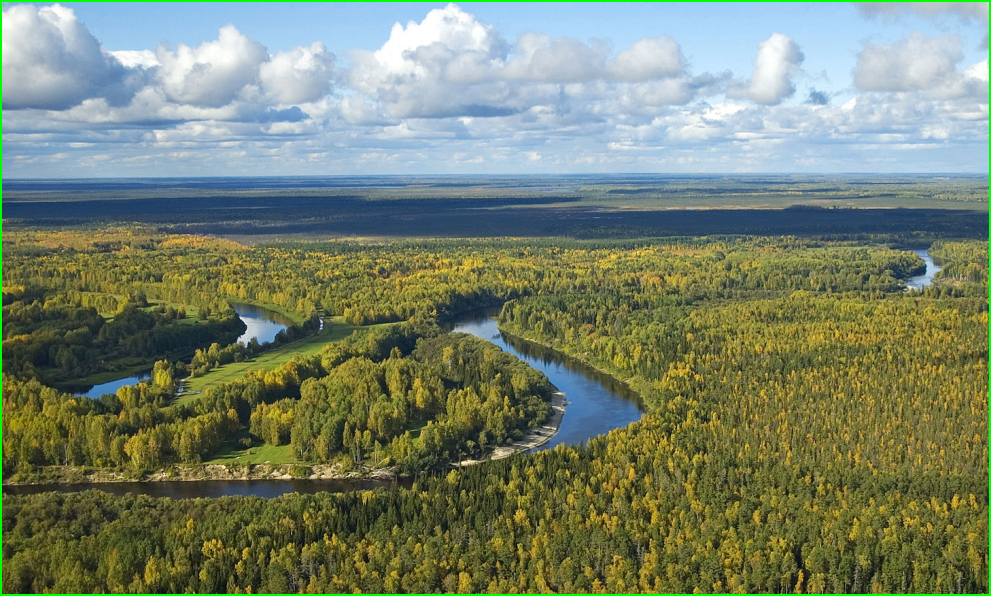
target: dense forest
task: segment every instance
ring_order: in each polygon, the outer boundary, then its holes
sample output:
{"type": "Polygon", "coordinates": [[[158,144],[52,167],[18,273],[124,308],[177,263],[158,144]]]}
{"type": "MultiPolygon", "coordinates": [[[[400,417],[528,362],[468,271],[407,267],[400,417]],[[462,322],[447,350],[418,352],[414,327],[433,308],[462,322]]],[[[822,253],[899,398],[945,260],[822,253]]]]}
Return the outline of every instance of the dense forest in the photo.
{"type": "Polygon", "coordinates": [[[937,240],[929,251],[944,266],[931,287],[905,292],[904,279],[925,268],[920,257],[898,248],[912,238],[717,237],[613,240],[515,240],[286,243],[250,248],[229,241],[144,230],[105,229],[90,233],[21,231],[4,237],[5,311],[18,305],[20,338],[51,327],[66,335],[94,324],[104,306],[56,296],[128,295],[194,307],[238,299],[276,305],[311,319],[317,313],[339,315],[352,324],[397,322],[329,344],[319,353],[221,383],[192,398],[175,399],[175,378],[221,357],[202,351],[196,364],[161,356],[150,382],[93,401],[61,393],[28,367],[3,372],[3,475],[24,480],[52,465],[90,465],[145,471],[174,463],[203,461],[229,441],[290,446],[299,462],[388,465],[406,473],[424,469],[411,488],[265,499],[234,497],[185,501],[82,493],[3,496],[3,591],[280,592],[402,591],[987,592],[988,582],[988,242],[937,240]],[[456,470],[441,469],[443,463],[481,454],[546,419],[551,388],[544,376],[479,338],[443,332],[437,324],[470,307],[502,303],[501,328],[574,356],[629,383],[648,408],[643,420],[582,444],[456,470]]]}
{"type": "Polygon", "coordinates": [[[987,175],[928,176],[924,175],[602,175],[588,174],[580,176],[344,176],[284,179],[270,177],[101,180],[10,180],[5,186],[6,227],[95,225],[121,221],[122,208],[127,221],[154,226],[160,231],[218,235],[338,235],[346,237],[423,237],[480,238],[512,234],[533,237],[612,237],[725,234],[804,235],[925,232],[940,237],[987,237],[987,175]]]}

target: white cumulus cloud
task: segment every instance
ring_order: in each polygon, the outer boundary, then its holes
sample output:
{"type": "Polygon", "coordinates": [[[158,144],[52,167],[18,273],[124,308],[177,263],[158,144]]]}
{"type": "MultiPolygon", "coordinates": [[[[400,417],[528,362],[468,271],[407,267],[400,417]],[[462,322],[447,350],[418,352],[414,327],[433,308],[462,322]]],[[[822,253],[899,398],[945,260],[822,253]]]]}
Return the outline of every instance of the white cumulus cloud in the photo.
{"type": "Polygon", "coordinates": [[[854,79],[857,88],[864,91],[881,92],[914,92],[924,94],[927,98],[941,100],[968,98],[980,100],[986,105],[988,92],[987,60],[973,64],[962,70],[957,67],[964,57],[960,37],[956,35],[945,35],[933,38],[917,32],[904,39],[892,44],[867,44],[858,56],[854,79]]]}
{"type": "Polygon", "coordinates": [[[752,75],[746,83],[733,87],[730,91],[732,96],[749,99],[756,103],[766,105],[775,105],[794,94],[795,90],[793,79],[805,58],[797,44],[788,36],[775,32],[766,41],[760,42],[752,75]]]}
{"type": "Polygon", "coordinates": [[[148,50],[120,50],[109,52],[126,67],[131,68],[137,68],[150,69],[159,66],[159,61],[154,51],[148,50]]]}
{"type": "Polygon", "coordinates": [[[954,16],[964,23],[976,22],[984,25],[984,37],[981,43],[981,49],[987,49],[989,40],[987,30],[989,19],[989,2],[859,2],[858,7],[863,15],[870,18],[880,16],[888,20],[893,20],[908,14],[914,14],[924,18],[938,20],[946,16],[954,16]]]}
{"type": "Polygon", "coordinates": [[[355,64],[351,72],[351,85],[368,94],[408,81],[423,80],[429,77],[443,76],[449,63],[455,63],[451,69],[454,80],[464,80],[464,72],[483,66],[488,61],[501,61],[505,56],[506,44],[494,28],[479,21],[453,4],[441,9],[431,10],[421,22],[410,21],[405,27],[398,23],[393,26],[389,39],[375,52],[355,51],[352,57],[355,64]]]}
{"type": "Polygon", "coordinates": [[[127,68],[120,60],[104,49],[100,43],[76,17],[72,9],[57,4],[50,6],[15,5],[2,11],[2,70],[3,86],[2,101],[4,109],[66,109],[79,104],[87,99],[101,97],[115,104],[126,102],[133,93],[140,78],[140,74],[127,68]]]}
{"type": "Polygon", "coordinates": [[[859,89],[871,91],[910,91],[931,89],[946,82],[956,71],[956,65],[963,57],[959,36],[943,36],[931,38],[921,33],[913,33],[907,38],[893,44],[867,44],[859,55],[854,77],[855,83],[859,89]]]}
{"type": "Polygon", "coordinates": [[[411,21],[405,27],[397,22],[393,27],[389,39],[377,51],[354,51],[351,56],[352,65],[348,80],[354,89],[378,100],[393,117],[442,117],[455,115],[495,113],[505,108],[492,107],[510,101],[509,90],[494,84],[496,71],[501,68],[507,52],[507,45],[496,30],[452,4],[429,12],[422,22],[411,21]]]}
{"type": "Polygon", "coordinates": [[[552,38],[546,35],[530,33],[522,34],[514,47],[514,54],[519,54],[507,63],[503,72],[503,76],[510,79],[518,79],[554,83],[582,82],[599,78],[604,71],[609,49],[603,44],[588,45],[576,39],[566,37],[552,38]]]}
{"type": "MultiPolygon", "coordinates": [[[[521,34],[512,45],[494,28],[451,3],[444,8],[431,10],[421,22],[395,23],[386,42],[376,51],[352,51],[349,85],[393,118],[498,117],[524,113],[571,113],[603,105],[602,97],[649,96],[655,104],[685,103],[707,87],[697,84],[686,74],[682,50],[675,40],[666,36],[642,39],[613,57],[608,43],[600,39],[587,42],[569,37],[557,37],[531,32],[521,34]],[[652,88],[631,91],[615,89],[617,84],[651,83],[652,88]]],[[[367,106],[350,98],[341,108],[342,116],[350,122],[369,121],[367,106]]]]}
{"type": "Polygon", "coordinates": [[[315,101],[326,95],[330,90],[334,56],[327,51],[323,43],[315,42],[310,46],[295,47],[288,51],[277,53],[268,61],[261,64],[259,68],[259,78],[267,95],[280,104],[306,103],[315,101]]]}
{"type": "Polygon", "coordinates": [[[174,51],[164,45],[158,48],[157,57],[161,65],[158,70],[158,79],[168,98],[175,102],[207,107],[220,107],[233,101],[246,86],[257,82],[261,64],[269,59],[268,52],[262,44],[243,35],[232,25],[227,25],[220,29],[218,40],[205,42],[196,48],[181,44],[174,51]]]}
{"type": "Polygon", "coordinates": [[[613,79],[623,81],[642,81],[650,79],[680,75],[685,70],[684,57],[678,43],[668,35],[654,38],[645,38],[637,41],[628,49],[621,51],[609,65],[609,72],[613,79]]]}
{"type": "MultiPolygon", "coordinates": [[[[942,30],[957,26],[956,34],[930,37],[915,33],[898,42],[801,47],[784,32],[750,39],[758,48],[751,72],[692,72],[686,57],[700,51],[698,38],[684,48],[661,28],[626,47],[614,48],[607,39],[543,34],[537,29],[508,41],[497,28],[453,4],[424,13],[423,18],[383,29],[384,43],[374,51],[350,51],[343,67],[328,50],[336,40],[324,39],[273,53],[229,24],[208,42],[106,51],[68,7],[20,5],[4,9],[3,86],[4,167],[13,175],[48,175],[45,164],[57,162],[71,175],[167,173],[176,165],[203,174],[290,167],[309,173],[445,168],[460,171],[477,163],[507,171],[544,171],[606,167],[621,171],[663,167],[717,170],[775,164],[819,163],[844,170],[871,167],[860,150],[875,155],[880,147],[940,148],[943,162],[924,161],[949,170],[961,163],[981,171],[987,150],[988,64],[984,54],[965,60],[967,25],[986,21],[986,10],[969,4],[861,8],[893,17],[910,13],[933,18],[942,30]],[[840,70],[818,75],[803,72],[803,48],[819,60],[824,53],[849,59],[840,70]]],[[[888,33],[889,24],[877,23],[880,33],[888,33]]]]}

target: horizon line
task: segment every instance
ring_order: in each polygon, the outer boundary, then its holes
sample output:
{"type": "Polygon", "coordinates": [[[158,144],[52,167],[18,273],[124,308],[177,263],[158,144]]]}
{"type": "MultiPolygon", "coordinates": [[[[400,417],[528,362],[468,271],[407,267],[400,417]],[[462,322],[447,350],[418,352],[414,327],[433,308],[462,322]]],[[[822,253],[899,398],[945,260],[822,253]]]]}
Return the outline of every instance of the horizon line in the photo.
{"type": "Polygon", "coordinates": [[[890,172],[808,172],[804,173],[786,172],[753,172],[741,173],[727,172],[705,173],[647,172],[575,173],[536,173],[514,174],[496,173],[454,174],[450,173],[400,174],[273,174],[187,176],[133,176],[61,177],[0,177],[0,182],[37,181],[85,181],[108,180],[162,180],[233,179],[242,178],[251,179],[274,178],[459,178],[524,178],[547,177],[589,177],[596,176],[607,177],[630,176],[699,177],[733,176],[740,177],[769,176],[819,176],[826,177],[849,176],[873,176],[884,177],[907,176],[955,176],[990,177],[991,173],[965,172],[920,172],[890,172]]]}

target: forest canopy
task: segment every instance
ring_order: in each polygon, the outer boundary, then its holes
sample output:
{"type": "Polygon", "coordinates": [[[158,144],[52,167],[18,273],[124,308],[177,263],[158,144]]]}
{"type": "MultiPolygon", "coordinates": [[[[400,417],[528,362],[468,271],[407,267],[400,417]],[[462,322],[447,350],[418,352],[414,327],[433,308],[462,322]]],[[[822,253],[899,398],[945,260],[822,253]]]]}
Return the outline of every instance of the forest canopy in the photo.
{"type": "MultiPolygon", "coordinates": [[[[931,287],[906,291],[905,279],[925,269],[902,237],[816,238],[750,236],[616,240],[518,239],[297,242],[249,247],[220,239],[136,229],[91,233],[22,231],[4,236],[3,475],[9,481],[68,464],[145,472],[176,464],[197,465],[233,442],[289,448],[299,463],[380,464],[419,474],[412,487],[276,498],[238,497],[184,501],[88,492],[3,497],[3,591],[254,592],[432,591],[757,592],[987,592],[988,582],[988,242],[938,239],[929,250],[943,267],[931,287]],[[170,357],[154,342],[130,345],[131,333],[103,332],[110,296],[129,296],[121,312],[134,330],[168,329],[175,318],[142,310],[136,297],[222,312],[228,300],[248,300],[286,309],[301,319],[338,315],[350,324],[391,323],[326,345],[320,351],[214,385],[199,395],[177,398],[174,380],[191,371],[189,361],[170,357]],[[480,455],[546,419],[551,388],[546,377],[482,339],[444,332],[440,324],[469,308],[501,303],[500,328],[584,361],[630,384],[645,404],[644,419],[585,443],[452,471],[446,463],[480,455]],[[8,369],[7,352],[48,337],[57,363],[61,347],[84,347],[79,365],[125,348],[158,358],[152,381],[91,401],[45,385],[47,361],[8,369]],[[7,335],[8,311],[17,332],[7,335]]],[[[197,367],[220,361],[223,344],[200,353],[197,367]]]]}

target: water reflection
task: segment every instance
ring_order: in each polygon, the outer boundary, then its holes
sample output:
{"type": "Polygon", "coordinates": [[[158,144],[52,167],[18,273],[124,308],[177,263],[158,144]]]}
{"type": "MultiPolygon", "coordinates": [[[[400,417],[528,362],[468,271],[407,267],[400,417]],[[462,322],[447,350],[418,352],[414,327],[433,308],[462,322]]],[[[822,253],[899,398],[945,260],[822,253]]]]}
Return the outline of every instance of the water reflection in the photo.
{"type": "MultiPolygon", "coordinates": [[[[468,313],[457,318],[449,326],[449,330],[470,334],[488,340],[544,373],[553,385],[564,392],[568,402],[558,433],[548,442],[534,450],[548,449],[560,444],[576,444],[639,420],[642,414],[637,395],[624,384],[558,352],[500,332],[495,319],[500,307],[496,307],[468,313]]],[[[27,494],[50,491],[73,492],[95,489],[116,495],[141,494],[156,497],[189,498],[247,495],[270,498],[289,493],[344,492],[394,486],[412,486],[413,478],[393,480],[349,479],[320,480],[188,481],[61,484],[3,486],[5,494],[27,494]]],[[[248,305],[235,305],[240,317],[248,324],[245,313],[267,316],[270,311],[256,308],[239,310],[248,305]]]]}
{"type": "Polygon", "coordinates": [[[921,289],[932,284],[934,275],[943,268],[936,264],[934,260],[929,254],[928,249],[914,249],[912,251],[923,259],[926,264],[926,269],[924,273],[920,275],[911,277],[905,280],[906,286],[910,289],[921,289]]]}
{"type": "MultiPolygon", "coordinates": [[[[273,342],[278,333],[293,324],[292,320],[281,314],[265,308],[249,304],[232,302],[231,305],[247,327],[246,331],[235,340],[247,344],[254,336],[261,344],[273,342]]],[[[96,385],[75,387],[74,392],[79,395],[96,400],[105,394],[115,394],[120,387],[136,384],[150,378],[151,369],[133,375],[96,385]]]]}
{"type": "Polygon", "coordinates": [[[550,441],[534,450],[550,449],[559,444],[576,444],[639,420],[642,414],[638,396],[626,386],[615,379],[560,353],[539,345],[500,332],[495,318],[499,311],[498,306],[462,315],[448,327],[452,331],[466,333],[488,340],[526,362],[532,367],[543,372],[554,386],[564,393],[568,403],[558,432],[550,441]]]}
{"type": "Polygon", "coordinates": [[[232,302],[231,305],[247,327],[246,331],[237,338],[237,342],[249,343],[253,337],[261,344],[273,342],[278,333],[293,324],[292,320],[281,314],[265,308],[249,304],[232,302]]]}
{"type": "Polygon", "coordinates": [[[96,385],[90,386],[88,389],[84,386],[76,389],[76,394],[93,399],[98,399],[105,394],[116,394],[117,390],[123,386],[134,385],[150,378],[151,370],[146,370],[131,376],[96,385]]]}

